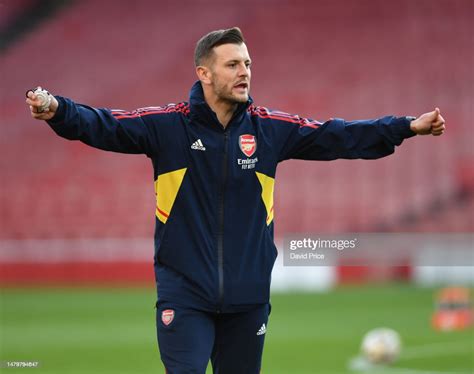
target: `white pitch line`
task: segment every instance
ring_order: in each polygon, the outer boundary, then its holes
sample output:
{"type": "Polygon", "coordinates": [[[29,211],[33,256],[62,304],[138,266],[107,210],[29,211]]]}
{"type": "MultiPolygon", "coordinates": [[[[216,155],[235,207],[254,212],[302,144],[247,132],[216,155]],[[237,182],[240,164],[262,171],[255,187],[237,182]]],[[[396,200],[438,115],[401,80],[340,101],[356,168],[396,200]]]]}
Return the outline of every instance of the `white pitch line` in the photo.
{"type": "MultiPolygon", "coordinates": [[[[404,348],[400,356],[401,359],[406,359],[424,357],[430,357],[436,355],[447,355],[455,353],[474,352],[474,345],[473,341],[458,341],[456,342],[442,342],[412,347],[404,348]]],[[[388,374],[471,374],[474,372],[446,371],[437,371],[416,369],[404,368],[397,368],[370,364],[364,357],[359,356],[352,359],[349,363],[348,368],[353,371],[360,371],[369,372],[373,374],[379,373],[388,374]]]]}
{"type": "Polygon", "coordinates": [[[408,358],[429,357],[435,355],[443,355],[455,353],[471,352],[474,351],[474,345],[473,341],[460,341],[456,342],[452,342],[444,343],[442,342],[424,345],[416,347],[410,347],[403,349],[401,353],[400,358],[406,359],[408,358]]]}
{"type": "Polygon", "coordinates": [[[384,372],[384,373],[391,374],[472,374],[472,372],[461,372],[455,371],[457,372],[447,371],[441,371],[423,370],[419,369],[401,368],[387,368],[384,372]]]}
{"type": "Polygon", "coordinates": [[[376,365],[370,364],[363,356],[359,356],[352,359],[348,365],[348,369],[352,371],[374,374],[472,374],[472,372],[448,371],[436,371],[419,369],[401,368],[396,368],[380,365],[376,365]]]}

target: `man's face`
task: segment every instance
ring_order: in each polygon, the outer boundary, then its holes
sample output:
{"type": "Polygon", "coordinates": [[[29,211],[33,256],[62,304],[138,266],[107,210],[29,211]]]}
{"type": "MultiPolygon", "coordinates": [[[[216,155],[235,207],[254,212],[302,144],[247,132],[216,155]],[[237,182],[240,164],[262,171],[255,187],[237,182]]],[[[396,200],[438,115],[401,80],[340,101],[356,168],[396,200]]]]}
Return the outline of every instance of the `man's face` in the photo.
{"type": "Polygon", "coordinates": [[[246,102],[249,97],[251,74],[250,68],[251,62],[246,45],[244,43],[240,44],[225,44],[214,48],[214,56],[210,58],[209,67],[211,74],[210,78],[212,89],[218,100],[226,101],[232,104],[246,102]]]}

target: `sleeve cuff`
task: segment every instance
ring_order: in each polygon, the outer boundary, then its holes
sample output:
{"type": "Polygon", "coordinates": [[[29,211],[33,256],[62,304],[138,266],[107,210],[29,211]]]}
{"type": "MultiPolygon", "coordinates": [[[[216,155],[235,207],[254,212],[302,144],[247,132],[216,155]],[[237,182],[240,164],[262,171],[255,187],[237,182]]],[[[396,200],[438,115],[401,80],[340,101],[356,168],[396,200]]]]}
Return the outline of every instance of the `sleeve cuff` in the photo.
{"type": "Polygon", "coordinates": [[[400,121],[401,119],[399,127],[401,134],[404,138],[409,138],[414,136],[417,135],[414,131],[412,131],[410,127],[411,123],[417,117],[408,116],[404,116],[406,117],[399,117],[400,121]]]}
{"type": "Polygon", "coordinates": [[[54,116],[50,120],[46,121],[49,125],[53,127],[56,126],[61,125],[64,123],[66,108],[66,102],[64,97],[54,95],[58,102],[58,107],[56,112],[54,116]]]}

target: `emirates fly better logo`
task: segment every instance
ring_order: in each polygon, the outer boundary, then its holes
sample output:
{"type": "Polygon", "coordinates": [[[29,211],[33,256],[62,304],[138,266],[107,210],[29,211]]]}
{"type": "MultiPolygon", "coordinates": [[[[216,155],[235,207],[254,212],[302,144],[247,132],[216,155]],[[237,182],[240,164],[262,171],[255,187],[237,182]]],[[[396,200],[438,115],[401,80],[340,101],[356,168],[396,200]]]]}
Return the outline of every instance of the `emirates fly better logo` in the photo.
{"type": "Polygon", "coordinates": [[[255,136],[248,134],[244,134],[239,137],[239,145],[241,150],[247,157],[251,157],[255,152],[257,146],[255,136]]]}

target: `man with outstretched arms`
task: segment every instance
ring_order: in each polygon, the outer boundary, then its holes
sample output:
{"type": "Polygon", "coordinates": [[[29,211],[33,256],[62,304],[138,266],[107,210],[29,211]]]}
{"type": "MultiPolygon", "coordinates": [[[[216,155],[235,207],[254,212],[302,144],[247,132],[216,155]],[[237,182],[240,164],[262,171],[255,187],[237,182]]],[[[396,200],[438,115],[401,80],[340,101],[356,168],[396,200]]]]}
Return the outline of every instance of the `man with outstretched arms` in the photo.
{"type": "Polygon", "coordinates": [[[348,121],[337,118],[322,122],[266,108],[255,104],[249,94],[251,79],[251,59],[240,28],[210,32],[198,41],[195,52],[195,63],[198,80],[191,89],[189,102],[144,108],[131,111],[100,109],[80,104],[61,96],[49,96],[49,105],[41,112],[44,101],[40,90],[27,92],[27,101],[33,118],[46,121],[58,135],[70,140],[79,140],[93,147],[121,153],[144,154],[151,159],[154,169],[156,200],[156,219],[154,264],[158,294],[157,303],[157,331],[161,357],[168,374],[195,373],[204,374],[210,358],[215,374],[257,374],[260,370],[264,339],[270,311],[269,297],[271,272],[277,253],[273,240],[273,193],[276,168],[279,162],[289,159],[319,160],[350,159],[375,159],[390,155],[403,140],[418,135],[442,135],[445,129],[444,120],[437,108],[416,118],[388,116],[372,120],[348,121]]]}

